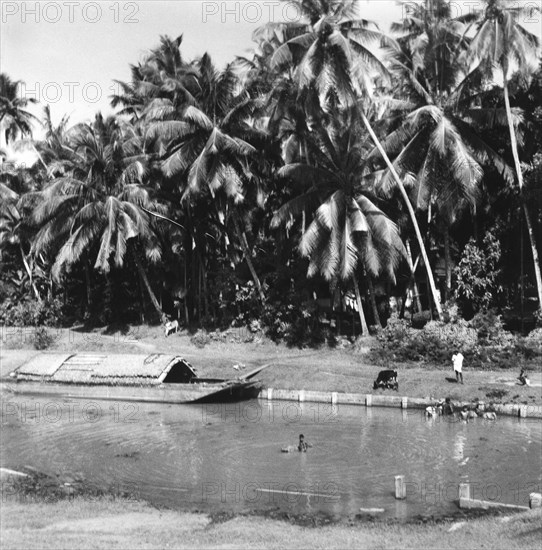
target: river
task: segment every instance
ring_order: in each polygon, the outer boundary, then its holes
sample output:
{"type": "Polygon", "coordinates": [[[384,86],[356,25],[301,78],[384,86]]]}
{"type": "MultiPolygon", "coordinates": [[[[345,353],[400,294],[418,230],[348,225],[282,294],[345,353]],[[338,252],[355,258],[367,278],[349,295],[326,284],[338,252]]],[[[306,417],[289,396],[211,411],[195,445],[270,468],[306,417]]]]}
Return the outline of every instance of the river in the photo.
{"type": "Polygon", "coordinates": [[[360,508],[382,508],[384,517],[441,516],[457,511],[458,483],[468,480],[472,485],[474,498],[527,506],[529,492],[541,490],[542,420],[499,417],[496,421],[477,419],[468,423],[445,417],[426,419],[422,411],[289,402],[250,401],[236,404],[170,405],[56,399],[3,395],[2,404],[0,466],[15,469],[28,466],[63,479],[83,479],[86,483],[105,486],[175,509],[230,512],[279,510],[295,514],[325,513],[339,518],[359,513],[360,508]],[[403,501],[394,499],[394,475],[405,475],[407,498],[403,501]],[[307,452],[281,453],[282,446],[296,445],[300,432],[311,445],[307,452]]]}

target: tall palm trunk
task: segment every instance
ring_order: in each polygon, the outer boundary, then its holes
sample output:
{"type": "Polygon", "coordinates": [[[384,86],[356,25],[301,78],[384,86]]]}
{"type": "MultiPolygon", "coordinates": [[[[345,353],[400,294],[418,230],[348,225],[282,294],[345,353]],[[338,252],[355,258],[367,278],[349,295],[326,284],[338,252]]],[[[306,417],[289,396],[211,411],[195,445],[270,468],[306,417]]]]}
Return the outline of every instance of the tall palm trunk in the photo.
{"type": "Polygon", "coordinates": [[[537,290],[538,295],[539,309],[542,309],[542,277],[535,235],[530,214],[527,206],[523,188],[524,184],[518,151],[517,142],[512,120],[508,89],[508,83],[506,78],[507,66],[503,64],[504,81],[503,85],[505,105],[510,136],[512,152],[516,171],[520,194],[520,199],[524,214],[527,226],[532,253],[537,290]]]}
{"type": "MultiPolygon", "coordinates": [[[[87,257],[84,261],[85,280],[86,288],[86,308],[89,315],[91,311],[91,283],[90,270],[89,261],[87,257]]],[[[109,275],[107,279],[109,282],[109,275]]]]}
{"type": "Polygon", "coordinates": [[[167,322],[167,317],[162,310],[158,301],[153,291],[149,281],[146,273],[143,267],[139,258],[137,247],[138,246],[134,245],[132,250],[134,259],[138,272],[150,298],[153,305],[159,316],[162,323],[167,322]]]}
{"type": "Polygon", "coordinates": [[[374,321],[378,328],[381,330],[382,326],[376,302],[376,297],[371,275],[369,273],[365,273],[368,286],[369,293],[369,297],[373,313],[374,321]]]}
{"type": "Polygon", "coordinates": [[[25,255],[22,244],[20,242],[19,247],[22,260],[24,266],[28,276],[31,287],[34,293],[37,300],[41,303],[41,297],[38,290],[33,278],[33,273],[25,255]]]}
{"type": "Polygon", "coordinates": [[[369,336],[369,330],[366,321],[363,309],[359,288],[356,276],[353,276],[353,281],[358,309],[362,330],[362,336],[369,336]]]}
{"type": "Polygon", "coordinates": [[[445,266],[445,284],[444,299],[446,303],[449,300],[451,291],[451,283],[452,271],[451,266],[450,243],[449,226],[446,222],[444,230],[444,244],[445,266]]]}
{"type": "Polygon", "coordinates": [[[407,253],[407,260],[411,273],[407,287],[407,293],[411,285],[413,288],[414,298],[416,302],[416,306],[419,313],[423,310],[421,302],[420,295],[417,284],[415,274],[416,270],[419,260],[419,255],[413,263],[411,248],[410,246],[410,242],[407,238],[405,246],[407,253]]]}
{"type": "Polygon", "coordinates": [[[407,193],[399,176],[383,147],[371,126],[369,121],[362,110],[360,110],[362,119],[372,139],[383,158],[395,181],[400,191],[408,210],[416,235],[418,243],[425,265],[430,288],[437,313],[437,317],[441,318],[442,314],[442,310],[439,297],[431,268],[423,240],[416,217],[415,213],[407,193]]]}
{"type": "Polygon", "coordinates": [[[245,232],[241,229],[237,214],[233,214],[233,218],[235,226],[244,255],[260,298],[262,305],[265,301],[265,295],[260,281],[252,262],[250,249],[247,241],[245,232]]]}

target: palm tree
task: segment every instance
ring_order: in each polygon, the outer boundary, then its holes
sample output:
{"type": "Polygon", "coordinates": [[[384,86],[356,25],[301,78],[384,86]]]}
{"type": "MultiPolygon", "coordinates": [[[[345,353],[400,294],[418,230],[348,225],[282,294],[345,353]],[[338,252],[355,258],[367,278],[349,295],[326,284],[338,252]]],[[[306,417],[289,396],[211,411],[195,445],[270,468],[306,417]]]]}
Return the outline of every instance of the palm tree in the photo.
{"type": "Polygon", "coordinates": [[[242,87],[231,64],[222,71],[216,69],[209,56],[205,53],[197,63],[197,82],[200,92],[188,102],[177,102],[173,99],[161,99],[151,103],[147,110],[149,124],[147,134],[148,139],[158,139],[166,151],[162,167],[165,178],[183,181],[181,201],[185,202],[196,196],[206,193],[212,197],[217,219],[224,220],[227,213],[233,224],[243,253],[261,300],[265,300],[263,288],[252,261],[252,257],[239,207],[245,202],[246,186],[255,179],[248,168],[249,158],[257,151],[249,141],[262,138],[262,131],[249,121],[258,105],[242,87]]]}
{"type": "Polygon", "coordinates": [[[530,214],[524,194],[524,179],[518,151],[518,146],[514,119],[510,105],[509,90],[510,80],[515,73],[525,82],[536,70],[539,62],[539,39],[520,24],[520,15],[532,14],[533,5],[520,6],[507,0],[485,0],[485,10],[476,11],[475,35],[472,40],[466,61],[471,72],[479,69],[493,82],[495,69],[499,69],[502,74],[502,85],[512,152],[521,201],[528,231],[531,247],[540,309],[542,309],[542,277],[534,229],[530,214]]]}
{"type": "MultiPolygon", "coordinates": [[[[397,100],[390,102],[389,135],[382,143],[394,161],[397,172],[412,188],[412,201],[416,206],[438,215],[443,226],[446,270],[445,297],[449,294],[451,283],[451,268],[449,238],[449,227],[460,211],[469,206],[474,209],[483,173],[483,165],[490,163],[498,169],[506,180],[511,181],[513,176],[511,170],[503,160],[481,137],[480,132],[506,123],[506,112],[502,109],[488,109],[480,107],[470,95],[458,62],[459,55],[469,45],[464,37],[465,24],[451,17],[450,4],[444,0],[427,0],[424,4],[418,5],[411,17],[394,26],[395,32],[400,33],[401,54],[391,63],[395,76],[397,100]]],[[[389,195],[395,183],[388,170],[381,181],[382,187],[389,195]]]]}
{"type": "Polygon", "coordinates": [[[4,150],[9,143],[21,135],[31,135],[32,131],[32,123],[38,119],[25,108],[31,103],[35,103],[35,99],[21,97],[19,93],[19,88],[23,81],[12,81],[8,75],[4,73],[0,73],[0,151],[4,150]]]}
{"type": "Polygon", "coordinates": [[[33,190],[33,179],[31,174],[24,168],[5,163],[0,166],[0,260],[4,261],[2,257],[10,248],[17,251],[16,253],[20,258],[26,272],[30,286],[37,300],[41,302],[41,296],[35,280],[35,268],[32,255],[28,253],[30,237],[26,229],[23,209],[21,203],[21,197],[33,190]]]}
{"type": "Polygon", "coordinates": [[[367,141],[362,140],[363,128],[357,112],[353,109],[350,114],[317,129],[312,135],[308,145],[312,163],[289,163],[279,171],[282,177],[291,179],[300,191],[276,212],[273,219],[274,226],[291,224],[294,218],[307,210],[312,216],[312,221],[306,230],[303,229],[299,248],[302,255],[309,258],[308,275],[322,274],[327,281],[352,283],[355,291],[363,334],[368,335],[359,289],[357,273],[365,271],[371,276],[377,276],[385,271],[393,280],[396,266],[404,250],[396,225],[379,209],[371,192],[372,175],[368,171],[366,160],[369,151],[367,141]]]}
{"type": "Polygon", "coordinates": [[[300,91],[314,89],[324,112],[329,112],[338,107],[345,108],[357,104],[360,118],[388,168],[405,202],[426,268],[434,303],[439,316],[443,312],[421,232],[411,203],[402,181],[371,125],[366,113],[368,100],[372,95],[374,77],[388,78],[387,68],[370,47],[380,44],[391,46],[393,42],[380,32],[374,23],[359,18],[359,0],[338,1],[297,0],[298,11],[304,18],[298,23],[268,24],[260,33],[282,33],[285,38],[284,43],[274,51],[272,61],[276,67],[295,65],[295,77],[300,91]]]}
{"type": "MultiPolygon", "coordinates": [[[[30,219],[38,229],[33,245],[34,252],[52,253],[55,257],[51,275],[57,280],[74,264],[83,259],[86,268],[92,253],[97,249],[93,267],[107,273],[111,264],[122,266],[129,249],[142,281],[162,322],[166,319],[153,291],[140,259],[142,247],[149,261],[157,261],[160,257],[160,251],[155,239],[147,210],[154,211],[160,207],[151,198],[148,190],[136,183],[128,183],[133,166],[125,161],[126,155],[123,148],[126,131],[115,119],[104,119],[99,114],[92,125],[80,124],[73,129],[70,143],[73,153],[73,163],[66,175],[54,178],[41,191],[31,194],[27,198],[34,206],[30,219]]],[[[87,270],[87,293],[90,294],[88,275],[87,270]]]]}

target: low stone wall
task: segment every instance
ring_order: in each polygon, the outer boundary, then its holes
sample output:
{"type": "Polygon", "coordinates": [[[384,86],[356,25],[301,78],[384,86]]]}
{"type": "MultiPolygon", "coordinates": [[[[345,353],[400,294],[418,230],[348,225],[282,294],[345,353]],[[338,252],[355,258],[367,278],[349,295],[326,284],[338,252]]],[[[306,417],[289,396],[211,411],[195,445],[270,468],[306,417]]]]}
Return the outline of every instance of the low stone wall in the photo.
{"type": "MultiPolygon", "coordinates": [[[[342,405],[356,405],[419,409],[424,409],[429,406],[434,406],[443,400],[416,398],[394,395],[364,394],[337,392],[330,392],[303,390],[290,390],[270,388],[263,388],[259,395],[259,399],[268,400],[280,400],[302,402],[309,402],[326,403],[342,405]]],[[[497,414],[525,418],[542,418],[542,406],[518,404],[496,404],[491,407],[497,414]]],[[[473,405],[471,403],[461,402],[456,405],[460,407],[473,405]]]]}

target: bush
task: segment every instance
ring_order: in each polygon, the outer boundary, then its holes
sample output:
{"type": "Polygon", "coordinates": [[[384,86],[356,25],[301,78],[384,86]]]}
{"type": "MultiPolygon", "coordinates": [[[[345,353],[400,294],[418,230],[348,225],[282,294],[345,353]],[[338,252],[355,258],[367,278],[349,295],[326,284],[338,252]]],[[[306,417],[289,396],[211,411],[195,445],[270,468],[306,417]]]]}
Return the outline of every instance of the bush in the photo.
{"type": "Polygon", "coordinates": [[[316,345],[325,342],[326,338],[326,332],[320,324],[317,306],[312,301],[302,302],[292,297],[291,301],[266,304],[262,320],[265,327],[267,336],[275,341],[285,341],[288,345],[302,347],[305,345],[316,345]]]}
{"type": "Polygon", "coordinates": [[[393,314],[388,321],[386,328],[381,331],[377,338],[382,348],[396,360],[418,361],[425,360],[432,360],[438,362],[449,361],[452,354],[459,350],[464,354],[474,353],[477,343],[477,335],[475,330],[469,327],[466,321],[459,319],[454,323],[446,323],[439,321],[430,321],[420,330],[412,329],[406,321],[397,318],[397,314],[393,314]]]}
{"type": "Polygon", "coordinates": [[[536,328],[528,334],[528,336],[524,339],[528,342],[532,344],[541,348],[542,348],[542,328],[536,328]]]}
{"type": "Polygon", "coordinates": [[[211,338],[207,331],[203,329],[199,329],[190,339],[191,343],[195,345],[197,348],[201,349],[211,342],[211,338]]]}
{"type": "Polygon", "coordinates": [[[496,314],[495,310],[479,311],[470,321],[470,326],[476,330],[479,343],[482,345],[492,345],[496,344],[503,345],[512,343],[513,337],[511,334],[504,330],[504,325],[501,316],[496,314]]]}
{"type": "Polygon", "coordinates": [[[502,290],[499,280],[500,271],[499,264],[501,256],[501,250],[499,240],[488,231],[483,240],[483,245],[480,249],[477,245],[475,239],[471,239],[464,249],[462,258],[455,269],[456,283],[456,296],[464,315],[468,318],[474,313],[484,309],[488,309],[497,299],[502,290]]]}
{"type": "Polygon", "coordinates": [[[10,301],[6,301],[0,304],[0,323],[13,326],[40,326],[57,327],[61,325],[63,314],[63,306],[59,299],[55,298],[51,300],[38,301],[27,299],[14,304],[10,301]]]}
{"type": "Polygon", "coordinates": [[[423,328],[427,323],[431,321],[431,312],[426,310],[416,313],[412,316],[412,324],[413,328],[423,328]]]}
{"type": "Polygon", "coordinates": [[[43,350],[47,349],[54,343],[55,339],[50,333],[47,328],[42,326],[43,327],[36,327],[36,328],[32,336],[32,341],[33,345],[36,350],[43,350]]]}

